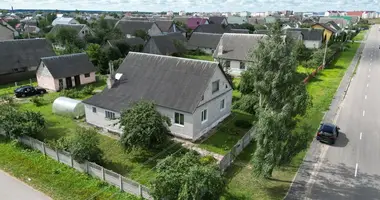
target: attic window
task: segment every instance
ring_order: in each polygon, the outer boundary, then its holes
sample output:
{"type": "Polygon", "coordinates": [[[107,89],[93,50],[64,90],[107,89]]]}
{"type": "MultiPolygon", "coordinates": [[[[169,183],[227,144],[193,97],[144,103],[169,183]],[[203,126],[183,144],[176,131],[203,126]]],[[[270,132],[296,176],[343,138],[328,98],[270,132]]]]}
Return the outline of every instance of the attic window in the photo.
{"type": "Polygon", "coordinates": [[[219,80],[212,82],[212,93],[214,93],[218,91],[219,91],[219,80]]]}
{"type": "Polygon", "coordinates": [[[204,99],[204,95],[202,95],[201,101],[205,100],[204,99]]]}

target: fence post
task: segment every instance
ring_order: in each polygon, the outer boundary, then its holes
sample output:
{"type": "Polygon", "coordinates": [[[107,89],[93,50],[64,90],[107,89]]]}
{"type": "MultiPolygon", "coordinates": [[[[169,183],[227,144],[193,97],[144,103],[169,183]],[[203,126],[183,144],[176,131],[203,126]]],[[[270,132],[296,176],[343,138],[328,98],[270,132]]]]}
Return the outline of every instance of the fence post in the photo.
{"type": "Polygon", "coordinates": [[[57,161],[59,162],[60,161],[59,158],[59,154],[58,149],[55,149],[57,161]]]}
{"type": "Polygon", "coordinates": [[[102,179],[104,182],[105,180],[105,176],[104,167],[101,167],[102,179]]]}
{"type": "Polygon", "coordinates": [[[72,155],[70,154],[71,167],[74,168],[74,161],[72,155]]]}
{"type": "Polygon", "coordinates": [[[121,191],[123,191],[123,183],[122,176],[119,174],[120,188],[121,191]]]}
{"type": "Polygon", "coordinates": [[[46,158],[46,152],[45,143],[42,143],[43,153],[46,158]]]}
{"type": "Polygon", "coordinates": [[[139,189],[139,193],[140,197],[143,197],[142,188],[141,184],[139,184],[139,188],[137,189],[139,189]]]}

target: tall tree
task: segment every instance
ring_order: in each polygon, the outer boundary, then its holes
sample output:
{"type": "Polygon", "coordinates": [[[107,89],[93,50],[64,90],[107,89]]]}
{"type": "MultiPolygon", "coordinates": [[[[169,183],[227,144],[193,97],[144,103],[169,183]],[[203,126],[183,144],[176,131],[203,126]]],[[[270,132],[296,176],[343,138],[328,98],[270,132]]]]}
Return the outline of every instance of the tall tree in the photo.
{"type": "Polygon", "coordinates": [[[275,167],[281,164],[281,160],[289,160],[282,157],[290,155],[285,151],[289,151],[289,145],[295,138],[292,133],[296,126],[298,116],[304,115],[309,104],[309,96],[306,90],[306,86],[302,83],[303,75],[297,73],[297,65],[296,54],[294,50],[294,41],[290,39],[284,40],[281,35],[280,24],[277,23],[271,26],[270,34],[259,42],[258,46],[251,56],[251,64],[247,71],[242,74],[240,89],[243,95],[242,101],[248,101],[253,100],[253,103],[248,102],[244,102],[248,111],[255,110],[255,114],[258,120],[256,124],[256,134],[257,148],[254,154],[254,172],[265,177],[270,177],[275,167]]]}
{"type": "Polygon", "coordinates": [[[101,58],[101,46],[97,44],[89,44],[87,47],[86,52],[88,55],[92,63],[96,66],[98,65],[101,58]]]}
{"type": "Polygon", "coordinates": [[[120,124],[123,128],[123,134],[120,141],[127,149],[134,148],[153,148],[164,143],[167,139],[170,132],[168,128],[171,124],[170,119],[167,117],[162,115],[156,110],[156,106],[151,102],[143,101],[132,104],[130,108],[122,112],[120,119],[120,124]]]}

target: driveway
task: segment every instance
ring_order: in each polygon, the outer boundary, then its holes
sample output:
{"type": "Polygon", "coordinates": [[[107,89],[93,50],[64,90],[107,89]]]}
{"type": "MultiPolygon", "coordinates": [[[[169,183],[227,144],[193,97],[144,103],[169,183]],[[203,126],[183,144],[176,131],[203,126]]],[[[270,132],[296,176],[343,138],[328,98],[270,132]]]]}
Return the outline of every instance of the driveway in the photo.
{"type": "Polygon", "coordinates": [[[1,170],[0,171],[0,199],[5,200],[51,200],[51,198],[40,192],[34,189],[23,182],[13,177],[1,170]]]}

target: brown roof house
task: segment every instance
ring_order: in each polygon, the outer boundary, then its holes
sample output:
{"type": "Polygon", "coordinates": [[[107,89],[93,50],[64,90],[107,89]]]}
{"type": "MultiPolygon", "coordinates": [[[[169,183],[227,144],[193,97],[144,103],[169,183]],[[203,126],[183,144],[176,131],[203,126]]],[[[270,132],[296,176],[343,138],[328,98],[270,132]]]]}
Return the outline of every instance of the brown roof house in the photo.
{"type": "Polygon", "coordinates": [[[218,63],[214,62],[184,58],[142,53],[130,52],[124,60],[116,72],[111,74],[107,87],[101,92],[84,101],[86,118],[87,123],[100,127],[111,132],[122,134],[122,130],[117,123],[122,110],[128,109],[131,103],[141,100],[146,100],[154,102],[158,111],[162,114],[170,118],[172,124],[169,128],[172,134],[176,136],[194,141],[200,138],[218,124],[231,114],[232,92],[232,86],[218,63]]]}
{"type": "Polygon", "coordinates": [[[96,69],[89,59],[86,53],[79,53],[75,54],[71,54],[58,56],[42,57],[36,74],[37,78],[38,86],[51,90],[56,91],[95,82],[96,80],[95,73],[96,69]]]}
{"type": "Polygon", "coordinates": [[[45,39],[23,39],[19,40],[12,40],[0,41],[0,84],[2,84],[19,81],[27,80],[36,76],[36,71],[41,57],[54,56],[56,55],[51,44],[45,39]]]}

